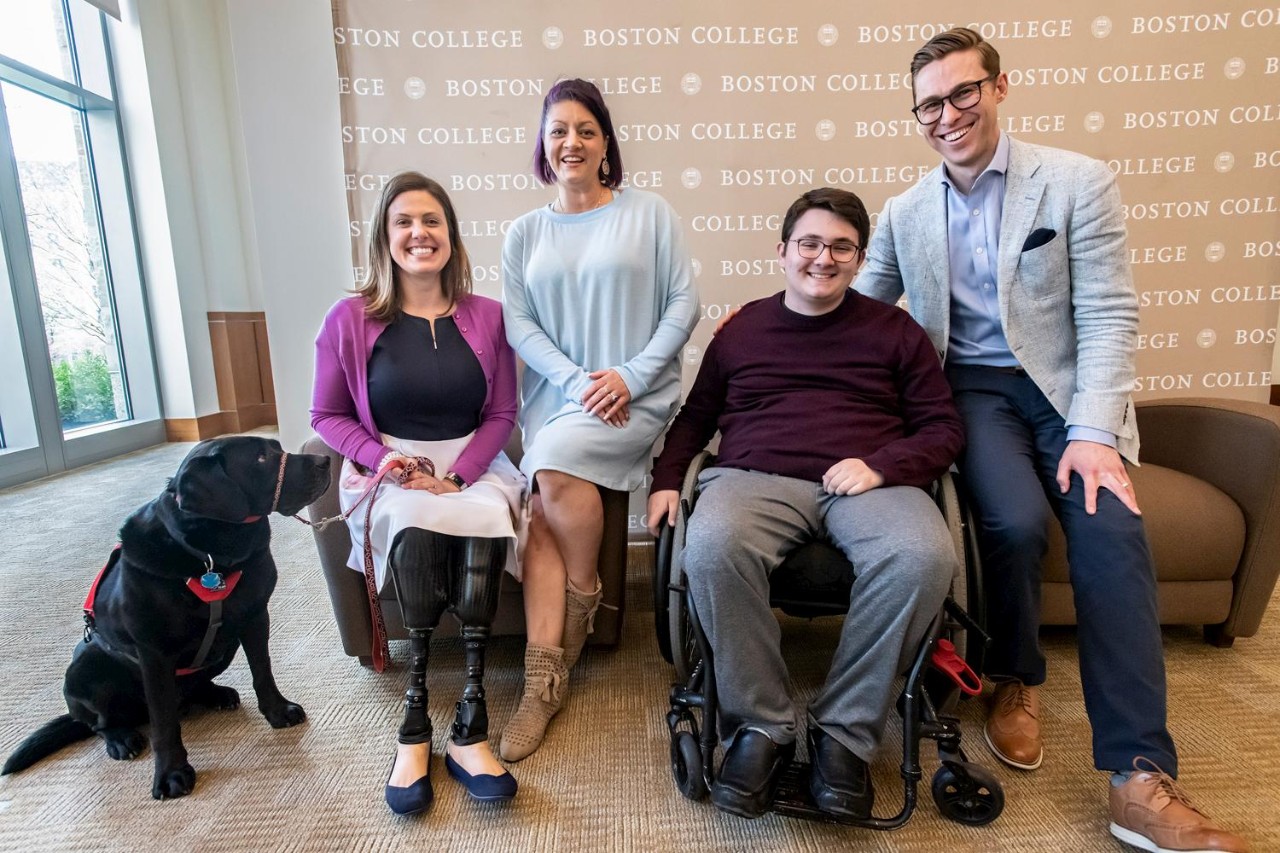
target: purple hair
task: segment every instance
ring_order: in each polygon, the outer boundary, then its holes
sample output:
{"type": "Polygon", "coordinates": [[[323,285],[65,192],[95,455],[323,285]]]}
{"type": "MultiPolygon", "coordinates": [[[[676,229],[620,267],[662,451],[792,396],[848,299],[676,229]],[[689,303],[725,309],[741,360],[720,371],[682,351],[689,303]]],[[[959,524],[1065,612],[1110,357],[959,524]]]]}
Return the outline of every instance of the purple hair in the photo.
{"type": "Polygon", "coordinates": [[[598,88],[591,82],[577,78],[557,81],[550,89],[544,99],[533,158],[533,173],[545,186],[556,183],[556,177],[547,160],[543,139],[548,112],[553,104],[570,100],[580,103],[590,111],[606,138],[605,162],[609,165],[609,173],[599,175],[601,183],[612,189],[621,186],[624,174],[621,155],[608,109],[598,88]]]}

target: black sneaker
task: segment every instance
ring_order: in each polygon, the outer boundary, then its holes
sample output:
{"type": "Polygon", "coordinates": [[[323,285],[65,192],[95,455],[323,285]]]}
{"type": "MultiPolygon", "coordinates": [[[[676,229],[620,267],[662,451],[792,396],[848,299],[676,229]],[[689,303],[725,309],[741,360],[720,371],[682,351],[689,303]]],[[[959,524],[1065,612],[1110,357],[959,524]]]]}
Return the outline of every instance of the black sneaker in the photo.
{"type": "Polygon", "coordinates": [[[777,744],[765,733],[756,729],[743,729],[735,738],[723,761],[717,778],[711,790],[711,800],[717,808],[744,818],[756,818],[767,812],[772,802],[779,777],[794,756],[795,743],[777,744]]]}

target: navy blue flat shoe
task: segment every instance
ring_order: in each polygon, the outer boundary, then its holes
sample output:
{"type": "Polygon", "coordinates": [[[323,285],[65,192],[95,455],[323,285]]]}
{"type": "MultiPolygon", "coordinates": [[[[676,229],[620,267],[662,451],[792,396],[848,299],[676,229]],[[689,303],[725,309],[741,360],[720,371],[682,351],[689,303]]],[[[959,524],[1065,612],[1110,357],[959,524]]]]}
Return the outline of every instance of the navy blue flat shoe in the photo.
{"type": "Polygon", "coordinates": [[[470,796],[476,800],[488,802],[503,802],[511,800],[519,788],[516,780],[510,772],[499,775],[473,775],[464,770],[451,756],[446,755],[445,763],[449,774],[466,788],[470,796]]]}
{"type": "MultiPolygon", "coordinates": [[[[434,793],[430,778],[430,767],[428,763],[428,772],[419,779],[408,786],[393,786],[389,784],[385,785],[384,796],[387,804],[394,813],[403,816],[413,815],[426,811],[431,805],[434,799],[434,793]]],[[[394,759],[392,766],[394,770],[394,759]]]]}

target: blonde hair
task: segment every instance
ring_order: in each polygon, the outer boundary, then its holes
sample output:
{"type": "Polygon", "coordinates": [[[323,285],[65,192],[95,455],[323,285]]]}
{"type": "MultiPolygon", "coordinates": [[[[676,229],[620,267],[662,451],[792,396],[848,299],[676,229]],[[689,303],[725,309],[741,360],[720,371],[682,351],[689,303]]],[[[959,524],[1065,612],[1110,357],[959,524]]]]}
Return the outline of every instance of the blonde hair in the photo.
{"type": "Polygon", "coordinates": [[[444,294],[454,304],[472,292],[471,264],[461,238],[456,214],[447,193],[439,183],[417,172],[403,172],[392,177],[384,186],[372,218],[368,250],[368,268],[364,281],[354,292],[364,298],[366,317],[385,322],[392,320],[401,310],[402,298],[397,280],[397,268],[391,257],[387,225],[389,210],[395,199],[405,192],[426,191],[439,202],[444,213],[452,255],[441,272],[441,284],[444,294]]]}

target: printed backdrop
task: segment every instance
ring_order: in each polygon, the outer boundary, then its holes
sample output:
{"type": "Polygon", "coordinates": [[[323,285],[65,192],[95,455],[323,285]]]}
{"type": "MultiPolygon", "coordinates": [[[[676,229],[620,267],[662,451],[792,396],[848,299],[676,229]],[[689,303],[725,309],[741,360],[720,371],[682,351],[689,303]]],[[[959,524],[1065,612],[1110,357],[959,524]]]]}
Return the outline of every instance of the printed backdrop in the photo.
{"type": "MultiPolygon", "coordinates": [[[[922,42],[953,25],[972,25],[997,46],[1012,86],[999,114],[1004,131],[1026,140],[1080,151],[1106,161],[1118,178],[1128,220],[1130,258],[1141,302],[1137,396],[1214,396],[1267,400],[1280,297],[1280,9],[1273,3],[1143,0],[1122,5],[1094,0],[1059,6],[997,0],[981,4],[915,0],[879,5],[817,2],[782,4],[743,0],[535,3],[506,0],[459,4],[419,0],[333,0],[354,275],[361,277],[368,218],[384,180],[404,168],[424,171],[446,186],[458,210],[478,292],[499,297],[501,240],[512,219],[554,197],[531,176],[531,159],[542,97],[557,78],[577,76],[592,79],[607,96],[630,184],[664,195],[684,219],[702,301],[702,319],[683,355],[688,386],[715,324],[732,306],[782,289],[776,250],[782,215],[795,196],[816,185],[840,186],[860,194],[874,219],[886,199],[905,190],[938,162],[911,115],[909,57],[922,42]]],[[[636,500],[633,530],[642,524],[643,503],[636,500]]]]}

